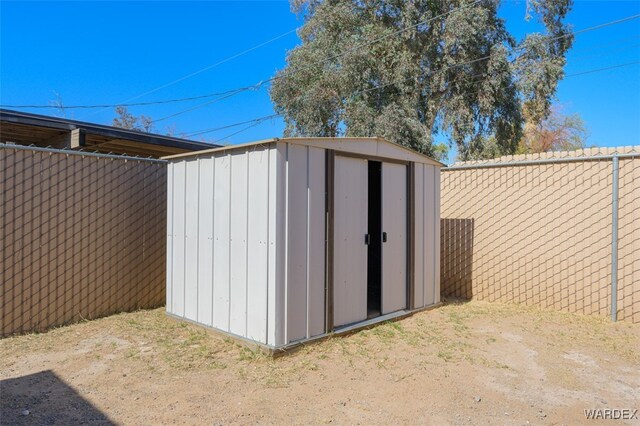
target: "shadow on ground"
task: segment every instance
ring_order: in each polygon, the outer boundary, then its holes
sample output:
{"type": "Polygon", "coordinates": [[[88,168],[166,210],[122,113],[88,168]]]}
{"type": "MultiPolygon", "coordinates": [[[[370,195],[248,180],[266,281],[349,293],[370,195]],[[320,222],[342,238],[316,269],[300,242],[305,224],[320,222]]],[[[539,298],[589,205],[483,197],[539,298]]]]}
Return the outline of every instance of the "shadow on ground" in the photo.
{"type": "Polygon", "coordinates": [[[103,413],[81,396],[54,373],[49,369],[38,373],[0,381],[0,423],[10,425],[48,425],[59,424],[64,425],[87,424],[111,425],[116,424],[103,413]]]}

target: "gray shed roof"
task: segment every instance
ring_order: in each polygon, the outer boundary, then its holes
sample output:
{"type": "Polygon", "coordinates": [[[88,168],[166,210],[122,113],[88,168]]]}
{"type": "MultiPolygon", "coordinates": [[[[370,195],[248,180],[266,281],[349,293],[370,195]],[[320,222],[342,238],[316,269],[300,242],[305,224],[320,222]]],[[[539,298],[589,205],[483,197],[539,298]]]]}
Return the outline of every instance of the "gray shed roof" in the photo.
{"type": "Polygon", "coordinates": [[[209,155],[211,154],[240,149],[245,149],[253,146],[264,145],[281,142],[317,147],[327,149],[332,149],[338,152],[342,152],[408,161],[433,165],[441,167],[445,167],[446,165],[434,159],[398,144],[389,141],[383,138],[375,137],[360,137],[356,138],[348,137],[319,137],[315,138],[276,138],[235,145],[231,145],[194,152],[172,155],[163,157],[163,159],[176,160],[209,155]]]}

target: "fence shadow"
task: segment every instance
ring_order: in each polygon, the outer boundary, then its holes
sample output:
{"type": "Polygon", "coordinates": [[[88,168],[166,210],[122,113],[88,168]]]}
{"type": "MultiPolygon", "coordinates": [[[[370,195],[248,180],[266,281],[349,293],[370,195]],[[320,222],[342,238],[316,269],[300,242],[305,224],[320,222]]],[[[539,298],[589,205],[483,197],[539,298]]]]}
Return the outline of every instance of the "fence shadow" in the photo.
{"type": "Polygon", "coordinates": [[[462,218],[443,218],[441,221],[441,295],[443,298],[466,299],[471,299],[473,296],[473,255],[474,233],[475,222],[473,218],[468,219],[462,218]]]}
{"type": "Polygon", "coordinates": [[[89,424],[104,425],[114,425],[115,423],[88,401],[81,396],[71,387],[50,370],[46,370],[38,373],[0,381],[0,423],[9,425],[30,425],[34,424],[45,425],[59,424],[64,425],[89,424]]]}

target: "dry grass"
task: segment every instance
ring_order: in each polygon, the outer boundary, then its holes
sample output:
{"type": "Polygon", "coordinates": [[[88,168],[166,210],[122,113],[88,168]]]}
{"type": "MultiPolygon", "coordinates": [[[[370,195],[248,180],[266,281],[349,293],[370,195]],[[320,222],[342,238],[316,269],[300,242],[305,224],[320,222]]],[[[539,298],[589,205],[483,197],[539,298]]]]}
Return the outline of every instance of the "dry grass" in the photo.
{"type": "MultiPolygon", "coordinates": [[[[102,396],[99,402],[108,407],[111,396],[103,387],[135,377],[137,382],[119,383],[125,387],[151,386],[155,383],[169,383],[177,378],[200,384],[205,391],[207,386],[230,395],[209,419],[236,419],[238,407],[233,406],[234,392],[238,400],[246,401],[247,396],[268,389],[303,395],[316,388],[345,389],[363,384],[363,377],[374,386],[415,386],[417,382],[446,380],[461,388],[456,392],[465,392],[465,382],[470,377],[504,377],[500,383],[516,380],[530,381],[526,374],[537,374],[525,357],[528,351],[538,354],[531,361],[545,371],[542,378],[552,384],[563,383],[578,390],[598,393],[597,389],[587,389],[584,377],[577,377],[571,362],[560,358],[582,356],[602,365],[608,363],[619,364],[624,371],[640,366],[640,328],[636,325],[610,322],[607,318],[590,317],[520,306],[473,302],[467,303],[451,302],[435,310],[421,313],[397,322],[389,322],[343,337],[334,337],[304,346],[294,353],[276,358],[195,325],[167,317],[162,309],[122,314],[52,330],[46,333],[12,337],[0,341],[0,368],[3,378],[19,376],[43,368],[52,369],[81,389],[87,386],[102,396]],[[96,375],[97,379],[86,379],[73,371],[83,371],[96,375]]],[[[168,387],[165,392],[173,398],[188,390],[168,387]]],[[[160,421],[182,421],[180,417],[169,417],[160,421]]],[[[333,409],[329,406],[318,410],[327,414],[333,409]]],[[[392,415],[388,420],[395,422],[402,418],[392,415]]],[[[299,420],[317,421],[315,416],[299,420]]],[[[345,423],[355,418],[343,417],[345,423]]],[[[161,402],[155,410],[163,410],[161,402]]]]}

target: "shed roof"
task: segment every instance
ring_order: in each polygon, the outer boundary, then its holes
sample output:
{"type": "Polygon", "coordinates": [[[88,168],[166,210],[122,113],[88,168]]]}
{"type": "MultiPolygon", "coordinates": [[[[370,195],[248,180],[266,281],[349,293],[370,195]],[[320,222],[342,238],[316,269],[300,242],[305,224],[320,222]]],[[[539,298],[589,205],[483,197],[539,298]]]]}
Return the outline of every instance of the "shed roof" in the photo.
{"type": "Polygon", "coordinates": [[[235,145],[231,145],[194,152],[172,155],[163,157],[163,159],[173,160],[177,160],[208,155],[222,152],[248,148],[260,145],[266,145],[279,142],[283,142],[334,150],[340,152],[407,161],[429,164],[441,167],[446,166],[443,163],[398,144],[394,143],[383,138],[375,137],[361,137],[357,138],[345,137],[318,137],[316,138],[276,138],[235,145]]]}
{"type": "Polygon", "coordinates": [[[0,109],[0,142],[9,142],[24,145],[49,146],[56,148],[83,149],[100,152],[158,157],[175,154],[207,149],[221,146],[202,142],[198,142],[186,139],[156,134],[61,118],[2,109],[0,109]]]}

